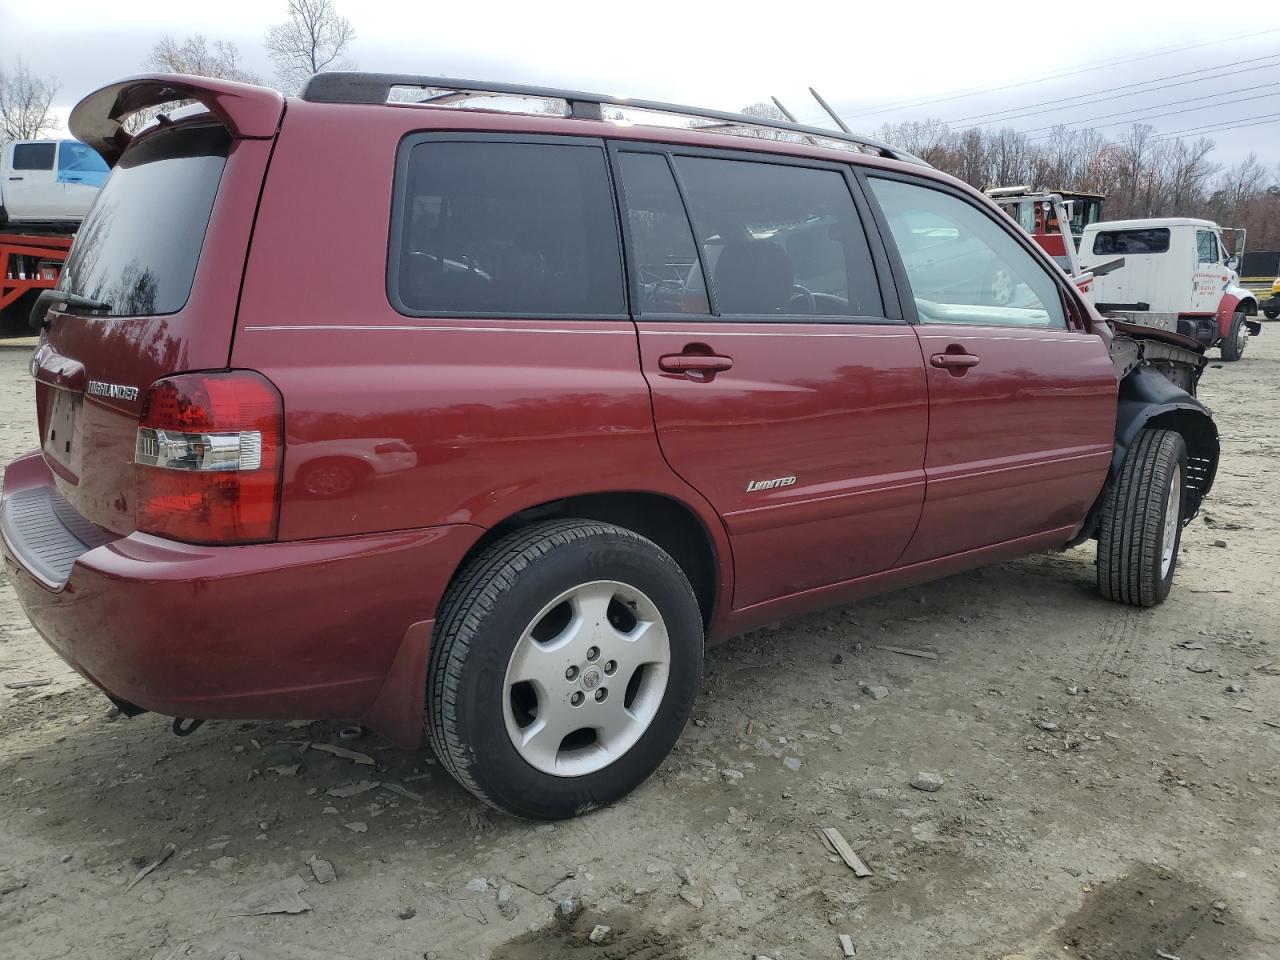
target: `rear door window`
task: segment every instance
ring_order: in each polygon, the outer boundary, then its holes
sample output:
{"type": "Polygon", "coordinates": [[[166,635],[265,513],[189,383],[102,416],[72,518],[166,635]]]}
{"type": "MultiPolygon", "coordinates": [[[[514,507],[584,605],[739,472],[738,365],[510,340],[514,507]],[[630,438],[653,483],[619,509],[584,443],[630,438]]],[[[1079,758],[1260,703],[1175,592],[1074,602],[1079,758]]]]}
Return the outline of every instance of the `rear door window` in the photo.
{"type": "Polygon", "coordinates": [[[85,219],[66,262],[59,289],[108,303],[110,315],[149,315],[175,313],[187,303],[231,140],[226,130],[218,124],[158,129],[128,148],[114,168],[85,219]]]}
{"type": "Polygon", "coordinates": [[[12,164],[13,170],[42,171],[53,170],[56,144],[52,142],[41,142],[39,143],[22,143],[14,145],[12,164]]]}
{"type": "Polygon", "coordinates": [[[1092,252],[1099,255],[1154,254],[1167,252],[1170,244],[1170,232],[1168,228],[1146,228],[1125,230],[1099,231],[1094,238],[1092,252]]]}
{"type": "Polygon", "coordinates": [[[393,248],[388,280],[389,294],[398,311],[412,315],[553,316],[616,316],[626,312],[615,208],[602,145],[552,142],[454,141],[425,137],[402,145],[393,222],[393,248]]]}
{"type": "Polygon", "coordinates": [[[884,310],[868,245],[848,185],[840,171],[776,163],[677,155],[673,158],[684,185],[705,268],[709,274],[719,314],[765,317],[813,315],[884,318],[884,310]]]}
{"type": "Polygon", "coordinates": [[[640,314],[708,314],[709,306],[704,277],[692,229],[666,156],[662,154],[621,152],[618,163],[632,248],[636,312],[640,314]]]}

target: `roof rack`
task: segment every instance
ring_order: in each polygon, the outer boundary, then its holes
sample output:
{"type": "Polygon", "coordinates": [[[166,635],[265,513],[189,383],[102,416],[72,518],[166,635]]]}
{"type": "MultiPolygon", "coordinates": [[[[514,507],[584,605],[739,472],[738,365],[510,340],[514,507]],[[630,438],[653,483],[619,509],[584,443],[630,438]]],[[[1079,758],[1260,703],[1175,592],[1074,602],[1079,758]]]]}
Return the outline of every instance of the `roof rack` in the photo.
{"type": "Polygon", "coordinates": [[[430,93],[414,103],[445,106],[465,100],[484,97],[508,97],[566,101],[568,117],[597,120],[604,119],[603,106],[713,121],[695,129],[731,132],[737,127],[786,131],[807,138],[817,138],[839,144],[846,144],[882,157],[928,166],[924,161],[913,155],[876,140],[847,132],[736,113],[655,101],[620,98],[565,89],[428,76],[355,72],[326,72],[313,75],[302,89],[301,98],[310,102],[379,104],[388,102],[393,89],[401,87],[420,88],[430,93]]]}

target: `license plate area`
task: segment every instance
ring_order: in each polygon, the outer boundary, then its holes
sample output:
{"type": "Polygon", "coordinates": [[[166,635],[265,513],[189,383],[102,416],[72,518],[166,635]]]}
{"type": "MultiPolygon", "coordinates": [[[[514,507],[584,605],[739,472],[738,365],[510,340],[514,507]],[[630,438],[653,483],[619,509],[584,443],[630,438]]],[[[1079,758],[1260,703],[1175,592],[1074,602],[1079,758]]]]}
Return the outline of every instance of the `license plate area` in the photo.
{"type": "Polygon", "coordinates": [[[52,393],[52,401],[43,446],[45,456],[67,471],[73,471],[75,459],[79,454],[80,439],[78,426],[80,410],[83,400],[80,395],[64,390],[54,389],[52,393]]]}

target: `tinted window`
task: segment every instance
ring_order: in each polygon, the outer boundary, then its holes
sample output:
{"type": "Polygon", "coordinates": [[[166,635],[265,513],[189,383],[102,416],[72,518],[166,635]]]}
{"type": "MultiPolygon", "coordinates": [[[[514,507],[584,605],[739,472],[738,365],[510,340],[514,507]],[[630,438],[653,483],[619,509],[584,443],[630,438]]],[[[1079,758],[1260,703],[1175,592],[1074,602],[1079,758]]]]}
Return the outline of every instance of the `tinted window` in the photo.
{"type": "Polygon", "coordinates": [[[904,265],[922,322],[1065,328],[1066,324],[1061,294],[1049,271],[1013,238],[997,221],[969,202],[947,192],[903,182],[872,178],[870,184],[883,210],[904,265]]]}
{"type": "Polygon", "coordinates": [[[710,275],[719,313],[730,315],[826,315],[883,317],[883,308],[867,242],[846,182],[839,172],[771,163],[676,156],[675,161],[686,190],[704,262],[710,275]]]}
{"type": "Polygon", "coordinates": [[[705,314],[709,312],[704,278],[692,230],[666,157],[650,153],[623,153],[618,156],[634,262],[632,266],[636,291],[636,311],[640,313],[682,313],[705,314]]]}
{"type": "Polygon", "coordinates": [[[398,262],[391,278],[393,300],[408,313],[532,315],[547,314],[611,315],[626,311],[613,200],[601,147],[551,144],[427,141],[410,146],[398,214],[400,228],[398,262]]]}
{"type": "Polygon", "coordinates": [[[1198,263],[1219,263],[1221,260],[1215,235],[1209,231],[1201,230],[1196,233],[1198,258],[1198,263]]]}
{"type": "Polygon", "coordinates": [[[1101,231],[1095,235],[1092,250],[1093,254],[1150,254],[1168,252],[1171,232],[1166,228],[1150,228],[1129,230],[1101,231]]]}
{"type": "Polygon", "coordinates": [[[18,144],[14,146],[12,164],[14,170],[52,170],[54,165],[54,159],[56,144],[52,142],[18,144]]]}
{"type": "Polygon", "coordinates": [[[221,125],[160,129],[128,148],[111,173],[85,219],[66,262],[59,288],[110,303],[112,315],[170,314],[182,308],[187,301],[231,140],[221,125]]]}

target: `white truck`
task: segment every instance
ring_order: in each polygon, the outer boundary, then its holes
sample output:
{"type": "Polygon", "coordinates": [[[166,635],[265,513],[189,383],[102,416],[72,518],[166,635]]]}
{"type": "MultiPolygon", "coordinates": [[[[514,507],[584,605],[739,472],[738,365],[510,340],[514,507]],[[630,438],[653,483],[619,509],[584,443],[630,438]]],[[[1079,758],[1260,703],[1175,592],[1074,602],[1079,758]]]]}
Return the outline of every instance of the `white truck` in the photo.
{"type": "MultiPolygon", "coordinates": [[[[1190,218],[1158,218],[1098,222],[1084,227],[1079,252],[1082,269],[1123,257],[1124,267],[1096,277],[1089,292],[1095,305],[1105,314],[1122,317],[1136,324],[1177,332],[1198,339],[1206,348],[1219,345],[1223,360],[1236,361],[1243,355],[1249,336],[1262,333],[1256,296],[1240,285],[1236,269],[1239,259],[1224,248],[1222,227],[1210,221],[1190,218]]],[[[1238,252],[1244,249],[1244,230],[1237,230],[1233,246],[1238,252]]]]}
{"type": "Polygon", "coordinates": [[[0,148],[0,229],[70,232],[78,228],[109,172],[106,163],[95,150],[78,141],[70,139],[14,140],[0,148]]]}

